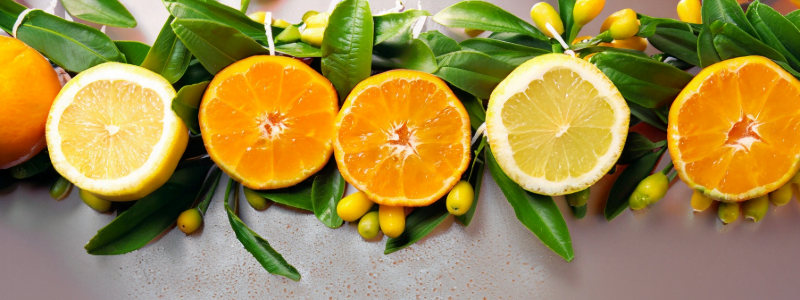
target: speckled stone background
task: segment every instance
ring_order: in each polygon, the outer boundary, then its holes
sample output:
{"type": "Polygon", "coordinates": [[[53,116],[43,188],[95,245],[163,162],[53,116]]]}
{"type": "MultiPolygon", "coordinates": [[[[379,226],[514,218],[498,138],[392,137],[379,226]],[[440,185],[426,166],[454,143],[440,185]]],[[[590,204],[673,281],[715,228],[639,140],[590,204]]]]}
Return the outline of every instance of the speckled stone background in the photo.
{"type": "MultiPolygon", "coordinates": [[[[796,278],[800,248],[800,204],[795,201],[781,208],[772,207],[765,220],[758,224],[741,221],[724,227],[716,218],[716,209],[693,215],[688,203],[691,192],[683,183],[676,183],[662,202],[645,212],[635,213],[628,211],[609,224],[602,216],[603,199],[613,178],[604,178],[592,191],[589,214],[584,220],[574,220],[562,197],[556,198],[570,228],[576,257],[568,264],[549,250],[515,219],[514,213],[487,171],[474,221],[467,229],[448,218],[433,234],[413,246],[390,255],[383,255],[384,240],[363,241],[352,223],[334,231],[324,226],[311,214],[275,205],[260,213],[243,205],[241,218],[275,247],[303,275],[299,283],[267,273],[237,241],[224,214],[220,191],[209,209],[204,230],[188,237],[175,229],[137,252],[118,256],[93,256],[86,254],[82,246],[114,216],[99,214],[83,204],[76,193],[59,203],[48,197],[46,185],[24,184],[0,191],[0,299],[175,299],[253,299],[299,298],[318,299],[411,299],[415,298],[564,299],[797,299],[800,288],[796,278]]],[[[159,0],[122,0],[140,23],[136,29],[109,28],[108,33],[113,39],[130,39],[152,43],[168,14],[159,0]]],[[[603,18],[615,11],[628,7],[651,16],[674,17],[677,0],[608,0],[602,15],[583,32],[595,35],[603,18]]],[[[271,10],[278,17],[296,21],[307,9],[326,10],[328,0],[253,0],[250,10],[271,10]]],[[[526,20],[533,1],[493,1],[526,20]]],[[[435,13],[456,0],[422,1],[421,7],[435,13]]],[[[788,0],[768,1],[785,14],[793,8],[788,0]]],[[[372,0],[373,12],[394,6],[394,1],[372,0]]],[[[426,27],[464,38],[460,33],[428,22],[426,27]]],[[[45,7],[49,0],[19,1],[31,7],[45,7]]],[[[237,6],[236,0],[222,1],[237,6]]]]}

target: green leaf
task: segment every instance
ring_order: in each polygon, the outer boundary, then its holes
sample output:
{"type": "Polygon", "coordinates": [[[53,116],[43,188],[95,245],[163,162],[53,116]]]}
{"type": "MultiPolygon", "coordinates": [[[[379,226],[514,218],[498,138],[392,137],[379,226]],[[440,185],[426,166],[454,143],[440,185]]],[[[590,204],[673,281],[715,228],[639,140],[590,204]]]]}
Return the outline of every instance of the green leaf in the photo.
{"type": "Polygon", "coordinates": [[[427,44],[437,58],[445,54],[451,53],[453,52],[462,50],[462,49],[455,40],[443,34],[436,30],[426,32],[422,33],[417,38],[427,44]]]}
{"type": "Polygon", "coordinates": [[[701,10],[702,18],[702,24],[712,24],[716,21],[720,21],[735,26],[748,34],[752,37],[757,38],[758,34],[746,17],[741,7],[736,0],[703,0],[701,10]]]}
{"type": "Polygon", "coordinates": [[[524,34],[540,40],[547,41],[548,39],[545,35],[533,26],[514,15],[491,3],[482,1],[462,1],[442,10],[433,17],[433,20],[445,26],[450,27],[478,29],[495,32],[506,32],[524,34]]]}
{"type": "Polygon", "coordinates": [[[459,46],[466,50],[472,50],[484,53],[495,59],[506,63],[513,66],[518,66],[527,61],[537,56],[552,53],[551,49],[543,49],[530,47],[511,43],[494,39],[482,38],[472,38],[461,42],[459,46]]]}
{"type": "Polygon", "coordinates": [[[151,48],[149,45],[136,41],[114,41],[114,43],[121,53],[125,56],[127,63],[134,65],[141,65],[148,53],[151,48]]]}
{"type": "Polygon", "coordinates": [[[667,127],[666,123],[661,120],[655,113],[652,109],[645,108],[631,101],[627,101],[629,107],[632,115],[638,119],[652,126],[665,132],[667,131],[667,127]]]}
{"type": "Polygon", "coordinates": [[[569,206],[574,215],[576,219],[582,219],[586,216],[588,208],[588,204],[583,204],[585,205],[577,207],[571,206],[569,206]]]}
{"type": "Polygon", "coordinates": [[[100,24],[118,27],[129,28],[136,27],[137,23],[134,18],[126,8],[117,0],[61,0],[61,3],[69,14],[80,19],[100,24]]]}
{"type": "Polygon", "coordinates": [[[564,28],[564,32],[562,36],[568,43],[575,39],[577,35],[580,30],[580,26],[577,26],[574,21],[573,14],[573,10],[577,0],[558,0],[558,9],[564,28]]]}
{"type": "Polygon", "coordinates": [[[321,69],[324,76],[329,79],[337,91],[340,101],[344,101],[356,84],[367,78],[371,75],[371,69],[373,38],[373,20],[371,15],[369,3],[365,0],[346,0],[339,3],[329,17],[328,25],[325,30],[322,45],[322,62],[321,69]]]}
{"type": "Polygon", "coordinates": [[[468,113],[470,120],[471,126],[473,131],[475,131],[485,122],[486,114],[484,106],[483,101],[475,96],[464,91],[458,88],[454,88],[453,91],[454,93],[459,99],[464,106],[468,113]]]}
{"type": "Polygon", "coordinates": [[[41,173],[48,169],[52,165],[50,159],[48,151],[45,150],[40,152],[26,161],[18,165],[12,167],[8,169],[9,174],[16,179],[24,179],[32,177],[41,173]]]}
{"type": "Polygon", "coordinates": [[[508,201],[514,209],[516,216],[522,224],[532,232],[549,248],[568,262],[574,258],[574,252],[568,229],[562,214],[551,197],[531,193],[525,190],[507,176],[496,162],[490,147],[487,147],[486,156],[487,164],[493,177],[508,201]]]}
{"type": "Polygon", "coordinates": [[[127,253],[141,248],[170,228],[176,221],[181,212],[191,207],[202,191],[201,186],[213,162],[209,159],[205,159],[200,163],[194,164],[187,167],[179,167],[165,184],[152,193],[139,200],[131,207],[99,231],[84,247],[90,255],[114,255],[127,253]]]}
{"type": "MultiPolygon", "coordinates": [[[[254,21],[238,10],[213,0],[162,0],[167,9],[171,15],[178,19],[198,19],[217,22],[234,28],[250,38],[260,42],[263,46],[268,44],[264,24],[259,23],[254,21]]],[[[277,36],[284,29],[272,26],[272,37],[277,36]]]]}
{"type": "MultiPolygon", "coordinates": [[[[786,15],[785,16],[786,19],[793,23],[796,27],[800,28],[800,10],[796,10],[786,15]]],[[[0,9],[1,11],[1,7],[0,9]]]]}
{"type": "Polygon", "coordinates": [[[242,221],[231,208],[228,202],[229,195],[234,194],[235,205],[238,205],[238,184],[230,178],[226,190],[225,207],[230,224],[238,239],[247,251],[251,253],[254,257],[269,273],[284,276],[295,281],[299,281],[301,277],[298,271],[283,258],[281,254],[274,250],[267,241],[249,228],[242,221]]]}
{"type": "Polygon", "coordinates": [[[406,219],[405,228],[402,234],[395,238],[389,238],[386,243],[384,254],[388,254],[400,250],[413,244],[425,237],[447,218],[449,214],[446,207],[446,196],[432,204],[425,207],[416,208],[413,212],[408,215],[406,219]]]}
{"type": "Polygon", "coordinates": [[[184,123],[194,135],[200,134],[200,128],[198,120],[199,108],[203,95],[210,81],[206,81],[199,83],[185,86],[180,89],[177,94],[171,105],[173,111],[182,119],[184,123]]]}
{"type": "Polygon", "coordinates": [[[116,47],[111,39],[100,31],[87,25],[67,21],[39,10],[29,12],[18,30],[18,38],[25,43],[40,52],[56,64],[69,71],[76,72],[81,72],[87,69],[105,62],[126,62],[124,56],[116,47]]]}
{"type": "Polygon", "coordinates": [[[14,1],[10,0],[0,0],[0,28],[10,34],[12,33],[12,28],[19,14],[26,9],[26,7],[14,1]]]}
{"type": "Polygon", "coordinates": [[[254,40],[243,34],[236,29],[213,21],[176,19],[171,26],[178,37],[183,43],[211,74],[215,74],[231,64],[242,59],[255,55],[268,53],[268,50],[264,48],[254,40]]]}
{"type": "Polygon", "coordinates": [[[714,46],[714,36],[711,30],[708,26],[704,26],[701,30],[698,37],[697,50],[699,60],[701,68],[705,68],[714,64],[722,60],[717,52],[716,48],[714,46]]]}
{"type": "Polygon", "coordinates": [[[189,65],[192,56],[189,50],[177,36],[170,25],[174,21],[174,17],[170,16],[163,26],[153,45],[150,49],[141,65],[143,67],[161,75],[171,83],[177,82],[185,73],[189,65]]]}
{"type": "Polygon", "coordinates": [[[791,74],[795,77],[799,79],[800,79],[800,72],[799,72],[794,69],[787,63],[780,61],[776,61],[774,60],[772,61],[779,65],[785,70],[791,74]]]}
{"type": "Polygon", "coordinates": [[[714,46],[721,59],[725,60],[738,57],[753,55],[760,55],[778,61],[787,62],[786,58],[776,50],[770,47],[754,37],[749,35],[739,28],[732,24],[726,23],[716,22],[709,26],[714,36],[714,46]]]}
{"type": "Polygon", "coordinates": [[[274,202],[296,208],[313,212],[312,193],[313,180],[306,180],[296,185],[286,188],[271,190],[255,190],[256,193],[265,198],[274,202]]]}
{"type": "Polygon", "coordinates": [[[489,99],[492,90],[516,67],[507,63],[497,60],[486,54],[474,51],[463,50],[451,53],[442,56],[439,60],[439,69],[434,74],[455,86],[481,99],[489,99]]]}
{"type": "Polygon", "coordinates": [[[692,75],[673,66],[650,58],[618,52],[602,52],[591,57],[590,62],[594,63],[615,85],[625,99],[647,108],[661,107],[672,102],[689,82],[693,79],[692,75]]]}
{"type": "Polygon", "coordinates": [[[472,163],[467,173],[467,180],[473,188],[474,193],[473,198],[473,203],[468,212],[460,216],[456,216],[454,217],[466,227],[470,224],[476,210],[479,200],[480,193],[485,165],[485,151],[484,151],[487,141],[485,137],[480,142],[473,147],[473,152],[472,163]]]}
{"type": "Polygon", "coordinates": [[[651,142],[650,140],[643,135],[635,132],[629,132],[623,150],[617,163],[619,165],[627,165],[645,155],[653,152],[665,146],[666,144],[666,140],[656,143],[651,142]]]}
{"type": "Polygon", "coordinates": [[[516,44],[530,47],[535,48],[543,49],[547,50],[552,48],[552,46],[548,40],[537,39],[527,35],[515,33],[510,33],[494,32],[487,37],[490,39],[494,39],[516,44]]]}
{"type": "Polygon", "coordinates": [[[756,1],[751,3],[746,15],[758,33],[764,43],[781,53],[787,60],[790,65],[800,71],[800,31],[796,26],[782,15],[769,6],[756,1]]]}
{"type": "Polygon", "coordinates": [[[214,165],[211,170],[208,176],[201,189],[201,191],[205,191],[204,195],[201,201],[198,205],[198,209],[205,215],[210,204],[214,196],[220,180],[222,175],[222,170],[218,166],[214,165]]]}
{"type": "Polygon", "coordinates": [[[206,81],[210,81],[214,76],[207,71],[197,59],[192,59],[189,64],[186,71],[182,77],[172,85],[177,90],[179,90],[185,86],[195,84],[206,81]]]}
{"type": "Polygon", "coordinates": [[[650,175],[653,170],[666,150],[666,146],[659,151],[649,153],[630,163],[622,172],[610,189],[608,198],[604,212],[605,218],[609,221],[611,221],[629,207],[628,199],[635,189],[641,180],[650,175]]]}
{"type": "Polygon", "coordinates": [[[336,211],[337,205],[344,195],[346,183],[337,168],[336,162],[331,159],[327,166],[313,177],[311,196],[312,209],[316,217],[324,224],[330,228],[339,228],[344,223],[336,211]]]}
{"type": "Polygon", "coordinates": [[[409,46],[404,49],[402,53],[395,58],[385,59],[376,59],[372,61],[376,66],[394,69],[407,69],[420,71],[428,73],[434,73],[438,69],[437,60],[433,52],[424,41],[418,39],[414,39],[409,46]]]}
{"type": "Polygon", "coordinates": [[[697,52],[698,46],[698,38],[693,32],[691,27],[684,23],[675,21],[675,23],[669,22],[656,27],[652,36],[648,37],[648,42],[655,48],[665,53],[680,59],[696,66],[700,64],[699,57],[697,52]]]}
{"type": "Polygon", "coordinates": [[[377,45],[398,35],[406,33],[418,18],[422,16],[430,16],[430,13],[424,10],[418,10],[412,9],[401,12],[378,15],[373,17],[374,29],[374,45],[377,45]]]}
{"type": "Polygon", "coordinates": [[[298,42],[294,43],[286,44],[275,46],[275,50],[280,53],[286,54],[295,57],[303,58],[308,57],[321,57],[322,55],[321,49],[314,47],[302,42],[298,42]]]}

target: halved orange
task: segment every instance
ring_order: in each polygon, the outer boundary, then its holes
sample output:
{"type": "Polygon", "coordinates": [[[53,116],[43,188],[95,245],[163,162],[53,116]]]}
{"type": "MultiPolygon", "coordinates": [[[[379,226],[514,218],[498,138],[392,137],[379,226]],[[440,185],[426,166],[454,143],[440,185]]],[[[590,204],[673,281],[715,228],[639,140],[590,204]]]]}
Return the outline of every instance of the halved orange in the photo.
{"type": "Polygon", "coordinates": [[[321,169],[331,157],[334,119],[338,109],[338,97],[330,81],[302,62],[293,58],[273,56],[253,56],[230,65],[215,76],[205,92],[199,112],[199,121],[204,144],[212,160],[231,177],[251,189],[274,189],[292,186],[306,179],[321,169]]]}
{"type": "Polygon", "coordinates": [[[686,184],[710,197],[727,202],[737,202],[761,196],[782,186],[798,171],[800,154],[800,137],[797,133],[800,128],[800,81],[770,60],[762,57],[750,56],[723,61],[701,71],[680,94],[671,107],[668,132],[669,150],[680,177],[686,184]]]}
{"type": "Polygon", "coordinates": [[[459,180],[470,162],[470,124],[468,114],[459,100],[441,79],[426,73],[407,70],[393,70],[369,78],[359,83],[349,95],[336,119],[336,135],[334,141],[334,151],[341,175],[353,186],[366,193],[371,200],[382,205],[399,206],[426,206],[444,196],[459,180]]]}

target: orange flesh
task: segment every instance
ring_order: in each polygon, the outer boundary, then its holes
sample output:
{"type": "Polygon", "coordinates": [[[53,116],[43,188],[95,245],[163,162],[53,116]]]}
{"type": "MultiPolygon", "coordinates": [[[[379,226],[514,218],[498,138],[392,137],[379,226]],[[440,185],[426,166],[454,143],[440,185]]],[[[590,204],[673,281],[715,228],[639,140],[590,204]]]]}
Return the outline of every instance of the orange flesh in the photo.
{"type": "Polygon", "coordinates": [[[438,199],[457,182],[469,162],[469,121],[465,109],[446,86],[431,81],[438,79],[428,74],[421,75],[417,72],[405,71],[393,71],[382,74],[366,80],[356,88],[344,106],[337,125],[337,161],[346,179],[352,184],[369,195],[372,200],[380,204],[411,206],[427,205],[438,199]]]}
{"type": "Polygon", "coordinates": [[[338,108],[336,95],[330,82],[304,64],[291,58],[260,56],[238,62],[219,74],[209,86],[200,109],[200,120],[203,138],[210,155],[226,172],[249,188],[258,189],[271,189],[291,186],[305,179],[322,168],[332,154],[331,143],[335,115],[338,108]]]}
{"type": "Polygon", "coordinates": [[[685,166],[684,170],[690,181],[708,190],[717,189],[720,193],[732,195],[727,200],[742,201],[737,195],[744,194],[755,188],[770,185],[778,188],[788,173],[794,172],[800,147],[800,139],[794,138],[800,128],[800,91],[798,83],[782,78],[776,70],[764,64],[748,63],[737,70],[730,68],[717,71],[705,80],[696,92],[683,102],[676,114],[677,118],[669,121],[677,123],[677,149],[685,166]]]}
{"type": "Polygon", "coordinates": [[[165,117],[163,102],[155,92],[137,84],[122,80],[113,81],[99,80],[84,87],[76,95],[73,101],[64,111],[58,126],[58,130],[61,137],[61,148],[67,162],[89,179],[115,179],[123,177],[138,169],[146,162],[162,135],[163,129],[162,121],[165,117]]]}

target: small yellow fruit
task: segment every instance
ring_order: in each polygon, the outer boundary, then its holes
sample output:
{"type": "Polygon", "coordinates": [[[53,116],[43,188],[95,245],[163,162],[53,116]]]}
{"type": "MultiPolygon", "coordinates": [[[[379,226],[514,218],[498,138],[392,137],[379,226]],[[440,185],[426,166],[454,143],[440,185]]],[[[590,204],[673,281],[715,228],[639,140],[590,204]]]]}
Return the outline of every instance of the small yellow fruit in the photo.
{"type": "MultiPolygon", "coordinates": [[[[681,21],[689,23],[702,24],[701,5],[700,0],[681,0],[677,6],[677,12],[681,21]]],[[[792,0],[797,1],[799,0],[792,0]]]]}
{"type": "Polygon", "coordinates": [[[763,219],[767,212],[769,208],[769,199],[767,195],[765,195],[754,199],[748,200],[742,203],[742,207],[745,217],[754,221],[754,222],[758,222],[763,219]]]}
{"type": "Polygon", "coordinates": [[[586,205],[590,196],[590,188],[586,188],[586,189],[579,191],[575,193],[565,195],[565,197],[569,205],[573,207],[580,207],[586,205]]]}
{"type": "Polygon", "coordinates": [[[199,228],[203,222],[203,217],[200,212],[198,208],[190,208],[180,214],[177,221],[177,225],[180,230],[187,235],[191,234],[199,228]]]}
{"type": "Polygon", "coordinates": [[[642,209],[647,206],[655,203],[661,200],[665,195],[669,187],[669,179],[661,172],[657,172],[645,178],[639,183],[630,197],[629,202],[631,209],[636,210],[642,209]]]}
{"type": "Polygon", "coordinates": [[[546,28],[546,24],[550,24],[556,31],[559,35],[564,33],[564,27],[559,15],[557,11],[549,4],[545,2],[540,2],[532,6],[530,13],[531,17],[536,27],[547,36],[553,38],[553,34],[546,28]]]}
{"type": "Polygon", "coordinates": [[[327,26],[328,22],[328,17],[329,17],[328,13],[319,13],[308,17],[305,22],[306,26],[306,28],[324,28],[327,26]]]}
{"type": "Polygon", "coordinates": [[[587,24],[597,17],[603,9],[605,4],[605,0],[578,0],[575,4],[573,11],[573,15],[574,21],[577,26],[581,27],[587,24]]]}
{"type": "Polygon", "coordinates": [[[621,49],[629,49],[641,51],[645,51],[648,47],[648,43],[647,39],[638,36],[634,36],[628,39],[620,40],[615,40],[610,43],[600,43],[599,46],[611,47],[621,49]]]}
{"type": "Polygon", "coordinates": [[[465,28],[464,31],[467,35],[474,38],[481,34],[485,32],[484,30],[477,29],[465,28]]]}
{"type": "Polygon", "coordinates": [[[309,18],[315,15],[319,14],[319,12],[315,11],[307,11],[307,12],[303,14],[302,18],[301,18],[304,23],[307,22],[308,18],[309,18]]]}
{"type": "Polygon", "coordinates": [[[252,20],[261,24],[263,24],[265,23],[266,13],[263,11],[258,11],[260,12],[255,12],[248,15],[248,17],[252,20]]]}
{"type": "Polygon", "coordinates": [[[374,204],[367,196],[365,192],[359,191],[359,192],[349,195],[340,200],[340,201],[337,205],[337,213],[344,221],[353,222],[357,220],[366,214],[374,204]]]}
{"type": "Polygon", "coordinates": [[[271,24],[272,26],[280,28],[284,28],[284,29],[292,25],[292,24],[285,20],[281,19],[274,19],[271,24]]]}
{"type": "Polygon", "coordinates": [[[301,41],[312,46],[316,47],[320,47],[322,43],[324,35],[325,28],[307,28],[302,31],[301,36],[301,41]]]}
{"type": "Polygon", "coordinates": [[[637,34],[639,30],[639,21],[636,12],[631,9],[624,9],[610,15],[602,24],[600,32],[609,31],[612,38],[616,40],[622,40],[630,38],[637,34]]]}
{"type": "Polygon", "coordinates": [[[243,188],[245,198],[250,205],[255,209],[260,211],[265,209],[269,206],[270,202],[266,199],[253,190],[246,187],[243,188]]]}
{"type": "Polygon", "coordinates": [[[379,218],[379,213],[375,211],[368,213],[362,217],[358,224],[358,231],[361,236],[365,239],[371,239],[376,237],[380,229],[379,218]]]}
{"type": "Polygon", "coordinates": [[[52,186],[50,190],[50,194],[53,199],[57,201],[60,201],[66,198],[69,194],[73,186],[73,184],[64,178],[60,176],[52,186]]]}
{"type": "Polygon", "coordinates": [[[84,203],[93,209],[101,213],[110,211],[111,205],[111,201],[106,200],[98,197],[86,190],[80,189],[79,194],[80,198],[82,199],[84,203]]]}
{"type": "Polygon", "coordinates": [[[461,180],[451,190],[448,195],[446,201],[447,210],[453,215],[459,216],[468,212],[473,204],[474,196],[474,191],[469,182],[461,180]]]}
{"type": "Polygon", "coordinates": [[[791,199],[793,191],[792,192],[791,184],[787,183],[782,186],[773,192],[769,193],[769,201],[773,203],[774,205],[778,206],[782,206],[787,204],[791,199]]]}
{"type": "Polygon", "coordinates": [[[791,183],[800,185],[800,172],[799,172],[793,176],[790,180],[789,182],[791,183]]]}
{"type": "Polygon", "coordinates": [[[385,235],[391,238],[395,238],[402,234],[405,228],[405,219],[404,208],[401,206],[396,206],[380,205],[379,210],[379,219],[380,227],[381,231],[383,231],[385,235]]]}
{"type": "Polygon", "coordinates": [[[695,212],[701,212],[709,208],[714,201],[714,200],[709,197],[705,196],[702,192],[695,190],[692,195],[691,200],[691,206],[695,212]]]}
{"type": "Polygon", "coordinates": [[[726,224],[729,224],[737,220],[740,213],[740,208],[739,203],[735,202],[732,203],[728,202],[720,202],[718,210],[718,216],[721,221],[726,224]]]}

